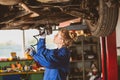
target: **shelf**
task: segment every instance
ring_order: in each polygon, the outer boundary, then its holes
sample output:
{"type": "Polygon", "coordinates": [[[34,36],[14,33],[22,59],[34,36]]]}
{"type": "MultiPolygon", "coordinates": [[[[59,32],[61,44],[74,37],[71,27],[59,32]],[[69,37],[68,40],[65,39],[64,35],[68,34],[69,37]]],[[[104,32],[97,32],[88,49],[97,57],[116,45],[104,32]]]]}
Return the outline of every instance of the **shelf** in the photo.
{"type": "Polygon", "coordinates": [[[94,43],[90,43],[88,44],[84,44],[84,46],[89,46],[87,45],[92,46],[96,46],[98,44],[94,43]]]}
{"type": "Polygon", "coordinates": [[[69,76],[69,79],[76,78],[83,78],[83,76],[69,76]]]}
{"type": "Polygon", "coordinates": [[[69,61],[72,62],[81,62],[83,60],[72,60],[74,61],[69,61]]]}
{"type": "Polygon", "coordinates": [[[0,76],[6,75],[10,75],[21,74],[35,74],[44,73],[44,71],[38,71],[36,72],[30,71],[26,72],[0,72],[0,76]]]}
{"type": "MultiPolygon", "coordinates": [[[[85,43],[84,46],[96,46],[98,44],[96,43],[88,43],[90,44],[85,43]]],[[[82,44],[74,44],[70,47],[72,48],[73,46],[73,48],[79,46],[80,47],[81,46],[82,48],[82,44]]]]}
{"type": "MultiPolygon", "coordinates": [[[[69,62],[73,63],[78,62],[83,62],[83,60],[82,60],[74,60],[69,62]]],[[[92,59],[88,60],[84,60],[86,62],[96,61],[94,60],[96,59],[92,59]]]]}
{"type": "Polygon", "coordinates": [[[1,60],[0,62],[12,62],[23,61],[32,61],[34,59],[22,59],[20,60],[1,60]]]}
{"type": "Polygon", "coordinates": [[[99,47],[99,43],[98,45],[99,41],[99,38],[98,38],[91,36],[87,36],[89,37],[81,36],[83,37],[79,37],[77,41],[75,42],[74,43],[70,48],[71,52],[71,58],[72,62],[71,60],[70,62],[72,66],[70,66],[71,68],[71,72],[69,78],[71,80],[89,80],[89,77],[87,77],[86,70],[88,74],[89,71],[92,71],[92,67],[91,67],[93,64],[93,62],[96,66],[96,68],[99,68],[98,70],[101,68],[97,66],[99,66],[99,61],[100,63],[99,58],[99,49],[100,51],[99,47]],[[79,72],[81,72],[82,69],[82,73],[80,75],[79,72]],[[73,73],[76,72],[78,73],[73,73]]]}

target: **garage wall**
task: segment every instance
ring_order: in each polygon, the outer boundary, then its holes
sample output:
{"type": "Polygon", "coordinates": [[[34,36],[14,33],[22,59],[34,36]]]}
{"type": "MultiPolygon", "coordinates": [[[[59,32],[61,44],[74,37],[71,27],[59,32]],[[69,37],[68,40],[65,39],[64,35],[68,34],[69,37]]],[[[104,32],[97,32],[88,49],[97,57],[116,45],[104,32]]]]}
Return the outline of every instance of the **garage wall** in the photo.
{"type": "MultiPolygon", "coordinates": [[[[120,7],[119,10],[119,16],[117,25],[116,32],[116,39],[117,41],[116,40],[117,44],[117,48],[118,60],[118,75],[120,75],[120,7]]],[[[120,76],[118,76],[118,80],[120,80],[120,76]]]]}
{"type": "Polygon", "coordinates": [[[116,32],[116,38],[117,42],[116,40],[117,44],[117,46],[118,48],[119,47],[118,49],[117,47],[117,54],[120,56],[120,9],[119,7],[119,16],[117,25],[116,32]]]}

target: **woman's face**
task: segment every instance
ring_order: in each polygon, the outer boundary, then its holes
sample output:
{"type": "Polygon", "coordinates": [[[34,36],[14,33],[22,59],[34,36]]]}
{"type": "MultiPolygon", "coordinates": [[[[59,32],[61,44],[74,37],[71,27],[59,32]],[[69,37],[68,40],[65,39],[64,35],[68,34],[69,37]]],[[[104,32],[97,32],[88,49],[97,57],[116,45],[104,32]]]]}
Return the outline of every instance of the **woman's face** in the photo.
{"type": "Polygon", "coordinates": [[[63,44],[63,38],[61,34],[61,32],[58,32],[54,37],[54,43],[57,44],[63,44]]]}

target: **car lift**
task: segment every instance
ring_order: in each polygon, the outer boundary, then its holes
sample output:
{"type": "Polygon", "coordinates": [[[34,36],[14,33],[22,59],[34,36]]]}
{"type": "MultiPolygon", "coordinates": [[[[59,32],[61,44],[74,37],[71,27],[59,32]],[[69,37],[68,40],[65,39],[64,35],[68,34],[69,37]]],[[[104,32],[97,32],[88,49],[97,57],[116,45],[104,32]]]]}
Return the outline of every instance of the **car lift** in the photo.
{"type": "Polygon", "coordinates": [[[118,80],[118,67],[117,56],[116,41],[116,32],[114,31],[113,33],[105,37],[100,37],[101,49],[101,61],[102,63],[101,62],[102,66],[102,80],[118,80]]]}

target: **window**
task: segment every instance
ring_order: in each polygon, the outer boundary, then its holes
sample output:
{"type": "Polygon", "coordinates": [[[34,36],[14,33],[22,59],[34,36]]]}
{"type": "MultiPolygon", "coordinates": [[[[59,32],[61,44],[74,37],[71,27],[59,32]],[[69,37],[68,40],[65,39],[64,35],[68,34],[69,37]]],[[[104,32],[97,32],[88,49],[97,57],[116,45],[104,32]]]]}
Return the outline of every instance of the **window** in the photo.
{"type": "MultiPolygon", "coordinates": [[[[19,58],[24,58],[24,54],[25,48],[26,50],[29,46],[30,48],[32,44],[33,45],[37,44],[37,41],[33,36],[38,34],[39,32],[39,31],[35,29],[32,29],[28,30],[23,30],[25,31],[19,30],[0,30],[0,38],[1,36],[0,41],[0,57],[3,58],[7,58],[11,57],[11,52],[16,52],[17,56],[21,57],[19,58]]],[[[58,31],[53,31],[53,34],[52,34],[48,36],[46,36],[46,47],[50,49],[56,48],[56,46],[53,42],[53,38],[54,36],[57,32],[58,31]]],[[[39,36],[36,37],[39,38],[39,36]]],[[[35,48],[37,47],[35,46],[34,46],[35,48]]]]}
{"type": "MultiPolygon", "coordinates": [[[[25,47],[27,48],[32,46],[30,45],[36,45],[37,44],[37,40],[38,38],[39,40],[39,36],[36,36],[37,39],[36,40],[33,36],[39,34],[38,30],[26,30],[25,33],[25,47]]],[[[54,32],[50,35],[46,35],[46,47],[50,49],[52,49],[56,48],[56,46],[53,42],[54,35],[59,31],[52,31],[54,32]]],[[[37,47],[35,46],[34,46],[35,48],[37,47]]]]}
{"type": "Polygon", "coordinates": [[[18,56],[20,56],[22,52],[22,31],[20,30],[0,30],[0,57],[3,57],[1,58],[6,57],[4,58],[12,56],[9,54],[12,52],[16,52],[18,56]]]}

